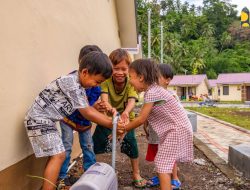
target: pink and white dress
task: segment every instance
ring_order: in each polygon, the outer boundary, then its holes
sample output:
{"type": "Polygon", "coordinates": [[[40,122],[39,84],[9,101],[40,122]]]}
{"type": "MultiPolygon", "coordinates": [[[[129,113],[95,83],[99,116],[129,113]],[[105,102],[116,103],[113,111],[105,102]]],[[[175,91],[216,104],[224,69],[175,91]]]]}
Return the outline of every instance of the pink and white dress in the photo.
{"type": "Polygon", "coordinates": [[[149,115],[148,120],[149,123],[157,134],[159,138],[159,145],[157,154],[154,161],[158,173],[172,173],[173,167],[175,162],[191,162],[193,159],[193,136],[192,127],[190,122],[185,111],[178,101],[174,98],[172,94],[162,87],[155,84],[150,86],[147,90],[144,95],[144,103],[150,103],[154,102],[154,105],[149,115]]]}

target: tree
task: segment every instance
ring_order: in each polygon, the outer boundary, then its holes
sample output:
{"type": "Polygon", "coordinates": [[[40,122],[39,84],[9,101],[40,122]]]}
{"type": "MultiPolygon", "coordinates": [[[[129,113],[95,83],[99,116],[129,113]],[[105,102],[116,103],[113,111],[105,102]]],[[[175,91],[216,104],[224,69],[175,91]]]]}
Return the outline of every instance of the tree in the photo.
{"type": "Polygon", "coordinates": [[[231,43],[233,43],[231,35],[227,32],[223,32],[222,36],[220,40],[220,53],[223,49],[230,48],[231,48],[233,44],[231,43]]]}
{"type": "Polygon", "coordinates": [[[137,5],[138,24],[139,32],[142,36],[143,55],[146,57],[148,52],[148,46],[147,41],[148,35],[147,10],[150,8],[152,12],[151,17],[151,57],[159,61],[160,59],[160,23],[162,20],[164,27],[163,43],[164,50],[163,61],[172,65],[176,72],[176,73],[181,74],[188,70],[188,74],[194,73],[192,74],[206,73],[209,78],[216,78],[219,72],[250,72],[250,57],[249,59],[250,49],[249,40],[238,42],[239,38],[234,37],[243,31],[233,33],[239,25],[234,24],[234,28],[230,30],[231,23],[235,23],[236,15],[235,5],[230,4],[228,0],[203,0],[204,5],[202,6],[196,7],[187,3],[183,3],[179,0],[153,0],[149,1],[145,0],[138,0],[137,5]]]}
{"type": "MultiPolygon", "coordinates": [[[[203,0],[203,4],[204,4],[202,11],[204,16],[206,16],[207,20],[208,23],[214,26],[215,30],[214,37],[218,40],[220,39],[224,31],[226,31],[231,23],[233,22],[233,20],[237,18],[237,11],[235,10],[236,6],[229,3],[225,0],[203,0]]],[[[217,44],[218,46],[221,44],[217,44]]]]}

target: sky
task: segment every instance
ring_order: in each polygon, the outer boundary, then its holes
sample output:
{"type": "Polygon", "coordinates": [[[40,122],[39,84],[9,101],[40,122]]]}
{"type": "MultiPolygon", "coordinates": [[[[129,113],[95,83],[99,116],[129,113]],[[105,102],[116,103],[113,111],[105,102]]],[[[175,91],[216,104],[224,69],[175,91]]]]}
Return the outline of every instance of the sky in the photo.
{"type": "MultiPolygon", "coordinates": [[[[230,0],[231,4],[233,4],[237,5],[238,14],[240,15],[241,10],[245,7],[247,7],[250,11],[250,1],[248,0],[231,0],[231,2],[230,0]]],[[[190,3],[188,4],[195,4],[197,6],[202,5],[203,0],[180,0],[183,2],[187,1],[188,2],[190,3]]]]}

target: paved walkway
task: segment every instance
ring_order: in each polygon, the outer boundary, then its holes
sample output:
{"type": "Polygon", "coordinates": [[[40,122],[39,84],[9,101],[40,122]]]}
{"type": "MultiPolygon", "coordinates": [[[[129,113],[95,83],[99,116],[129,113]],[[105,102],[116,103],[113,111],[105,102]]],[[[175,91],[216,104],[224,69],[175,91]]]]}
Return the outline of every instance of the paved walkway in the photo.
{"type": "Polygon", "coordinates": [[[214,152],[220,157],[227,162],[228,160],[228,155],[229,145],[235,145],[243,143],[248,143],[250,147],[250,131],[247,133],[236,128],[225,122],[220,123],[220,120],[209,118],[211,117],[206,117],[199,115],[197,115],[197,132],[195,133],[195,137],[202,141],[204,143],[214,152]]]}

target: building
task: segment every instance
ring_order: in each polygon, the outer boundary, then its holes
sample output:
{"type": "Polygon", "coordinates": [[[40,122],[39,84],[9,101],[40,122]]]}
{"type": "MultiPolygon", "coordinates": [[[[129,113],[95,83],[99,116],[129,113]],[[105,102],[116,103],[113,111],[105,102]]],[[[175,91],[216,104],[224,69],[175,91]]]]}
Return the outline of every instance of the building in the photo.
{"type": "Polygon", "coordinates": [[[219,74],[217,80],[218,95],[218,99],[221,101],[250,101],[250,73],[228,73],[224,74],[219,74]]]}
{"type": "Polygon", "coordinates": [[[208,80],[208,82],[210,87],[209,92],[208,94],[209,96],[212,100],[218,100],[218,92],[217,83],[217,79],[212,79],[208,80]]]}
{"type": "Polygon", "coordinates": [[[181,99],[182,100],[190,100],[192,96],[197,101],[201,94],[208,94],[209,86],[208,80],[206,75],[204,74],[200,74],[202,75],[175,75],[173,79],[171,81],[168,87],[169,90],[173,90],[181,99]]]}
{"type": "MultiPolygon", "coordinates": [[[[61,75],[66,74],[76,69],[78,65],[78,55],[82,46],[89,44],[97,44],[104,52],[108,54],[113,50],[120,47],[135,50],[138,46],[136,20],[136,9],[134,0],[96,0],[86,1],[78,0],[70,1],[66,0],[54,1],[46,0],[40,1],[20,0],[2,0],[0,9],[1,35],[0,53],[1,61],[1,85],[0,96],[1,100],[0,109],[2,110],[0,118],[2,124],[0,138],[1,157],[0,158],[0,189],[8,190],[19,189],[35,190],[40,188],[42,180],[28,178],[27,174],[39,176],[43,176],[43,169],[47,158],[37,159],[33,156],[33,151],[27,137],[23,122],[25,114],[39,92],[50,82],[61,75]]],[[[79,155],[79,150],[76,145],[74,150],[73,155],[79,155]]]]}

